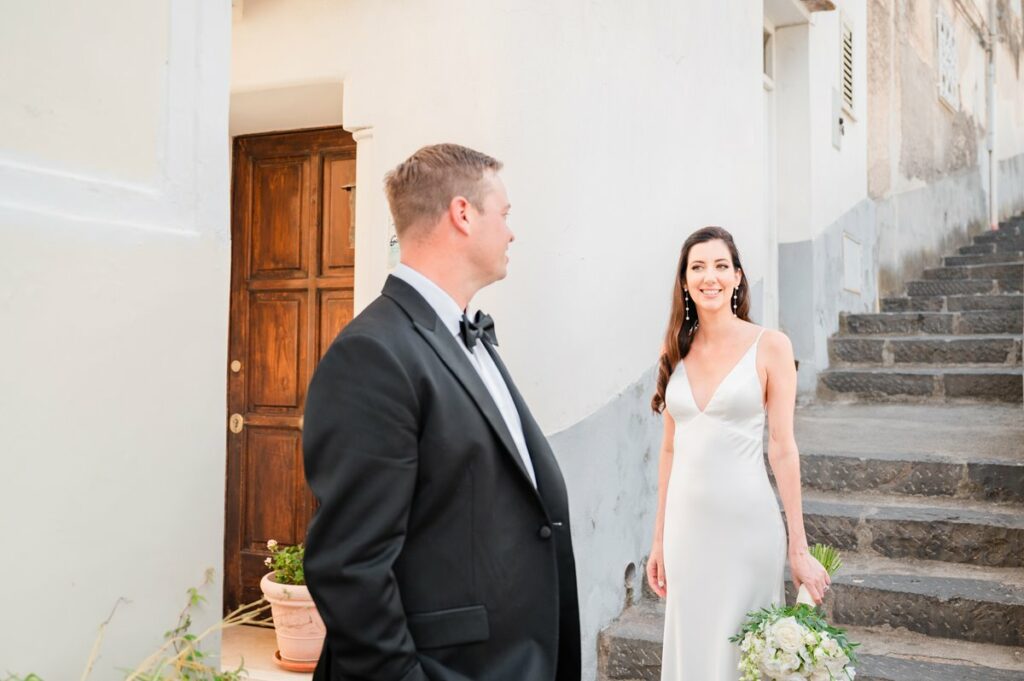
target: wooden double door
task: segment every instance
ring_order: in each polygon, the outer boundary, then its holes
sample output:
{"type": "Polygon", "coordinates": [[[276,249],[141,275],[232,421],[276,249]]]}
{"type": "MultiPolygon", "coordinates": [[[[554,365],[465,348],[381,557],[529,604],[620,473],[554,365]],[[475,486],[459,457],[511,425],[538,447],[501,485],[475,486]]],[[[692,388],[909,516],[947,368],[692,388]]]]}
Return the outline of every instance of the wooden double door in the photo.
{"type": "Polygon", "coordinates": [[[316,364],[353,313],[355,174],[356,147],[351,135],[340,128],[237,137],[233,142],[232,251],[228,376],[226,513],[224,603],[225,610],[260,598],[259,581],[265,572],[266,542],[272,538],[283,544],[302,543],[315,503],[303,476],[301,437],[306,388],[316,364]]]}

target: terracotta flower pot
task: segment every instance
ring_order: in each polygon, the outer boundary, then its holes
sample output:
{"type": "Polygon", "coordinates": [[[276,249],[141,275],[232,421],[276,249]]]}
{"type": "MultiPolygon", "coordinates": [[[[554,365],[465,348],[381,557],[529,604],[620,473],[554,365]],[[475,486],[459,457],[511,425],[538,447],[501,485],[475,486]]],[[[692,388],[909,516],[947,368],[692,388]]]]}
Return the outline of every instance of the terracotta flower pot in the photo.
{"type": "Polygon", "coordinates": [[[325,626],[305,585],[280,584],[274,580],[274,572],[266,574],[261,580],[260,586],[266,599],[270,603],[280,656],[284,662],[315,664],[320,656],[325,636],[325,626]]]}

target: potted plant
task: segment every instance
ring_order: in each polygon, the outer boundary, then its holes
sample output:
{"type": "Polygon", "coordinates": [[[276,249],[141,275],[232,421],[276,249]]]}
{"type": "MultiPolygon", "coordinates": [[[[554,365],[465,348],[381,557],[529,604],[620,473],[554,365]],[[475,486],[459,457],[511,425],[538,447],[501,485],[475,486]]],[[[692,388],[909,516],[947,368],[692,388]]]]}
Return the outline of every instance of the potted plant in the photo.
{"type": "Polygon", "coordinates": [[[267,542],[267,548],[272,554],[265,559],[266,567],[273,569],[261,579],[260,586],[266,600],[270,603],[278,647],[274,660],[282,667],[294,671],[313,671],[320,656],[325,636],[325,627],[305,584],[303,567],[304,545],[282,546],[272,539],[267,542]]]}

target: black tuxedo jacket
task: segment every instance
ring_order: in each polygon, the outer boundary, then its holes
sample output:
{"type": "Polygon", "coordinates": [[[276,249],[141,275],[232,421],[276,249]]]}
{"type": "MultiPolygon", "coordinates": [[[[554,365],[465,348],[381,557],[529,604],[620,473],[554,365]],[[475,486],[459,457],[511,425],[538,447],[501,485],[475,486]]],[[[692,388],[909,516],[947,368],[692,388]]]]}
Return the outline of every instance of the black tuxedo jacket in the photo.
{"type": "Polygon", "coordinates": [[[406,282],[389,276],[381,296],[346,326],[320,362],[307,392],[303,443],[306,478],[320,504],[306,534],[305,579],[328,631],[314,681],[580,681],[580,659],[578,599],[565,484],[550,447],[492,346],[483,341],[503,376],[518,410],[538,483],[534,488],[498,409],[460,345],[426,301],[406,282]]]}

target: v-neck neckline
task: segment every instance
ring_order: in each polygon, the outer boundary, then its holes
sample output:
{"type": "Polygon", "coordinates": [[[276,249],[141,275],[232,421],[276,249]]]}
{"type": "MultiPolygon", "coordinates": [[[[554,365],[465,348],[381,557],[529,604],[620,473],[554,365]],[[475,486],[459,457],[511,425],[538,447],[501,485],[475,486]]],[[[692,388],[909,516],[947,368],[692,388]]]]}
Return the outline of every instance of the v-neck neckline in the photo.
{"type": "Polygon", "coordinates": [[[717,395],[720,388],[736,370],[747,356],[757,345],[764,330],[762,327],[755,339],[718,383],[715,387],[703,409],[700,408],[695,395],[692,381],[690,378],[690,373],[686,367],[685,360],[681,359],[680,362],[686,374],[686,379],[692,403],[697,409],[699,414],[705,414],[717,395]]]}

